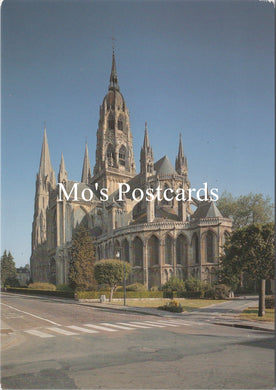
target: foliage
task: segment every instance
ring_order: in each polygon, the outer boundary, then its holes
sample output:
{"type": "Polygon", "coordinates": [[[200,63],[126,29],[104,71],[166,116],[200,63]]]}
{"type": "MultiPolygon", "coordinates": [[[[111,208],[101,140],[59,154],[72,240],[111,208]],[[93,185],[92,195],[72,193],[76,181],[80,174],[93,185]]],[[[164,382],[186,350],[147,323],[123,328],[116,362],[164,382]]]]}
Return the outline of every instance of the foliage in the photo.
{"type": "Polygon", "coordinates": [[[139,283],[134,283],[132,284],[131,284],[127,286],[126,287],[126,291],[146,291],[146,287],[143,284],[139,283]]]}
{"type": "MultiPolygon", "coordinates": [[[[140,299],[147,298],[163,298],[163,292],[161,291],[150,291],[146,290],[144,291],[127,291],[126,294],[126,298],[142,298],[140,299]]],[[[77,292],[77,299],[99,299],[101,295],[106,295],[107,297],[110,293],[110,291],[106,291],[100,290],[98,291],[81,291],[77,292]]],[[[118,291],[116,290],[113,295],[113,298],[116,298],[120,299],[124,297],[124,295],[123,291],[118,291]]]]}
{"type": "Polygon", "coordinates": [[[41,290],[37,289],[24,288],[20,287],[21,288],[12,287],[8,287],[7,290],[9,292],[24,294],[31,295],[35,295],[54,296],[66,298],[74,298],[74,292],[60,291],[41,290]]]}
{"type": "Polygon", "coordinates": [[[162,290],[168,292],[176,292],[180,293],[185,291],[186,290],[184,281],[174,276],[172,276],[163,286],[162,290]]]}
{"type": "Polygon", "coordinates": [[[56,290],[58,291],[71,292],[73,291],[71,287],[67,284],[59,284],[58,286],[57,284],[56,290]]]}
{"type": "Polygon", "coordinates": [[[163,310],[169,311],[172,312],[183,312],[184,309],[183,308],[179,302],[175,300],[173,300],[169,302],[169,303],[162,306],[159,306],[158,309],[163,310]]]}
{"type": "Polygon", "coordinates": [[[118,284],[122,282],[124,277],[124,271],[126,280],[131,270],[130,263],[119,260],[111,259],[105,259],[107,260],[102,260],[95,263],[94,275],[97,282],[99,285],[105,284],[110,287],[110,301],[112,301],[113,292],[114,292],[118,284]]]}
{"type": "Polygon", "coordinates": [[[28,288],[30,289],[41,290],[54,291],[56,290],[56,286],[54,284],[41,282],[37,282],[29,284],[28,288]]]}
{"type": "Polygon", "coordinates": [[[72,240],[72,244],[70,252],[71,256],[69,268],[69,286],[74,290],[87,290],[95,287],[94,272],[95,255],[94,248],[94,241],[92,236],[89,230],[85,226],[81,224],[76,229],[73,235],[72,240]]]}
{"type": "Polygon", "coordinates": [[[195,278],[190,278],[185,281],[185,286],[187,293],[185,296],[202,298],[205,296],[205,292],[211,288],[211,286],[210,285],[195,278]]]}
{"type": "Polygon", "coordinates": [[[271,309],[275,308],[275,296],[273,295],[271,296],[266,296],[265,299],[265,307],[269,309],[271,309]]]}
{"type": "Polygon", "coordinates": [[[224,284],[219,284],[213,286],[205,292],[205,296],[206,298],[217,299],[224,299],[228,298],[231,290],[231,288],[224,284]]]}
{"type": "Polygon", "coordinates": [[[20,287],[20,285],[19,280],[15,277],[9,277],[7,278],[6,278],[5,282],[5,286],[14,287],[20,287]]]}
{"type": "Polygon", "coordinates": [[[241,228],[251,224],[263,224],[270,223],[273,219],[273,211],[274,207],[269,196],[266,197],[262,194],[255,194],[251,193],[247,195],[242,195],[238,197],[233,197],[231,193],[224,192],[221,196],[217,202],[218,207],[223,216],[228,218],[231,217],[233,221],[233,229],[241,228]]]}
{"type": "Polygon", "coordinates": [[[14,280],[16,279],[17,275],[15,264],[14,260],[10,252],[10,250],[8,254],[7,255],[7,251],[5,250],[1,258],[1,286],[6,286],[7,284],[7,279],[15,281],[14,280]]]}

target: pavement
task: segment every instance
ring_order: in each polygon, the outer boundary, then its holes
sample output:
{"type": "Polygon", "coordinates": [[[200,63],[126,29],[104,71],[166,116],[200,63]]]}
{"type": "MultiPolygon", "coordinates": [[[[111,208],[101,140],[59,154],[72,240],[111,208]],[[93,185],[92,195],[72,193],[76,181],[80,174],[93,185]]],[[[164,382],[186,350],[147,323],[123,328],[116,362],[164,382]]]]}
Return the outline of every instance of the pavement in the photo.
{"type": "Polygon", "coordinates": [[[270,322],[244,320],[239,318],[239,314],[248,307],[253,306],[258,306],[258,296],[243,296],[228,300],[225,302],[211,305],[207,307],[201,308],[187,312],[179,313],[173,313],[152,308],[132,306],[125,306],[114,303],[104,303],[90,302],[87,300],[81,300],[77,302],[79,304],[93,307],[105,310],[111,310],[127,312],[131,312],[162,317],[186,318],[184,320],[199,320],[223,326],[227,326],[273,332],[275,331],[274,323],[270,322]]]}

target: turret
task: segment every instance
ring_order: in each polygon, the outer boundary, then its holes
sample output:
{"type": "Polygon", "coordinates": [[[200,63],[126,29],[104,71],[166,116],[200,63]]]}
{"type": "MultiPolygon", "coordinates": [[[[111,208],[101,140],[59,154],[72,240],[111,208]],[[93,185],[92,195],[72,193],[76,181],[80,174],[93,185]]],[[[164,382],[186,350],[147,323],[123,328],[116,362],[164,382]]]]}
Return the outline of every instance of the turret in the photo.
{"type": "Polygon", "coordinates": [[[83,165],[82,173],[81,182],[88,184],[89,184],[92,178],[90,163],[88,151],[88,147],[86,142],[85,149],[85,151],[83,165]]]}
{"type": "Polygon", "coordinates": [[[151,147],[150,144],[149,139],[147,125],[147,121],[145,124],[145,130],[143,147],[141,148],[140,157],[140,170],[141,174],[150,175],[152,175],[154,172],[153,152],[151,147]]]}
{"type": "Polygon", "coordinates": [[[183,150],[181,134],[180,135],[179,146],[178,155],[175,162],[175,169],[179,175],[187,175],[188,171],[187,159],[184,154],[183,150]]]}
{"type": "Polygon", "coordinates": [[[59,169],[58,180],[59,183],[62,183],[67,182],[68,178],[67,173],[65,167],[64,158],[62,153],[61,157],[61,161],[59,169]]]}

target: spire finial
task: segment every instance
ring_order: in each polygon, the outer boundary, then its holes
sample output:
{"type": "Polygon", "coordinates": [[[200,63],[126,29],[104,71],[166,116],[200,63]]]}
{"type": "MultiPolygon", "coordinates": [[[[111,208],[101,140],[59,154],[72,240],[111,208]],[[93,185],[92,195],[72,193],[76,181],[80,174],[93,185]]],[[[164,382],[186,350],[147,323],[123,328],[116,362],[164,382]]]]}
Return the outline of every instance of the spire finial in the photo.
{"type": "Polygon", "coordinates": [[[112,42],[113,40],[112,46],[113,50],[112,57],[112,66],[111,70],[110,79],[109,89],[114,89],[119,90],[118,80],[116,67],[115,54],[115,39],[116,38],[112,37],[112,42]]]}
{"type": "Polygon", "coordinates": [[[90,165],[89,156],[88,151],[87,140],[86,138],[85,151],[83,165],[82,175],[81,182],[88,184],[89,184],[92,178],[91,170],[90,165]]]}

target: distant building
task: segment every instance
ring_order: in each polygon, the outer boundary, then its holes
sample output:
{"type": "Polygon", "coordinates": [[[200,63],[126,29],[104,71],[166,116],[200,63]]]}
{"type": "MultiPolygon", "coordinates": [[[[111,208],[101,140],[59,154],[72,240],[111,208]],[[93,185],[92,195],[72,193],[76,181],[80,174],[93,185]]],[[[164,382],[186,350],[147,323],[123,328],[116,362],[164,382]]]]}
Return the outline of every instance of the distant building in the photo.
{"type": "MultiPolygon", "coordinates": [[[[137,175],[134,158],[132,133],[130,126],[129,111],[119,87],[115,61],[115,56],[113,50],[112,66],[108,91],[100,108],[97,135],[96,160],[93,175],[91,171],[87,143],[85,149],[82,175],[79,183],[68,179],[63,156],[62,154],[58,177],[58,182],[63,184],[69,195],[75,183],[78,183],[78,201],[67,200],[63,195],[62,201],[58,201],[58,188],[54,171],[51,164],[46,132],[45,128],[39,171],[37,175],[32,238],[31,275],[33,281],[41,281],[59,284],[68,282],[69,254],[73,232],[78,224],[83,223],[90,229],[95,238],[97,260],[114,257],[120,247],[122,259],[130,262],[132,269],[129,282],[141,282],[149,288],[162,285],[173,275],[183,279],[193,276],[202,281],[214,281],[218,260],[225,238],[231,231],[231,220],[223,217],[214,202],[200,201],[194,198],[192,202],[197,208],[194,213],[190,206],[190,202],[155,200],[151,202],[134,200],[127,195],[119,202],[117,192],[119,183],[129,183],[131,190],[138,188],[143,189],[161,187],[162,193],[168,188],[174,189],[182,188],[186,191],[190,187],[187,158],[184,154],[181,136],[174,168],[166,155],[155,162],[146,124],[145,128],[144,139],[140,154],[140,169],[137,175]],[[93,200],[88,202],[81,199],[81,192],[86,188],[90,188],[94,195],[93,200]],[[99,189],[103,187],[108,188],[110,196],[107,202],[100,201],[99,189]]],[[[170,143],[176,142],[173,138],[170,143]]]]}
{"type": "Polygon", "coordinates": [[[17,278],[20,284],[20,286],[25,286],[29,283],[31,275],[30,268],[27,264],[25,267],[22,267],[16,268],[17,276],[17,278]]]}

